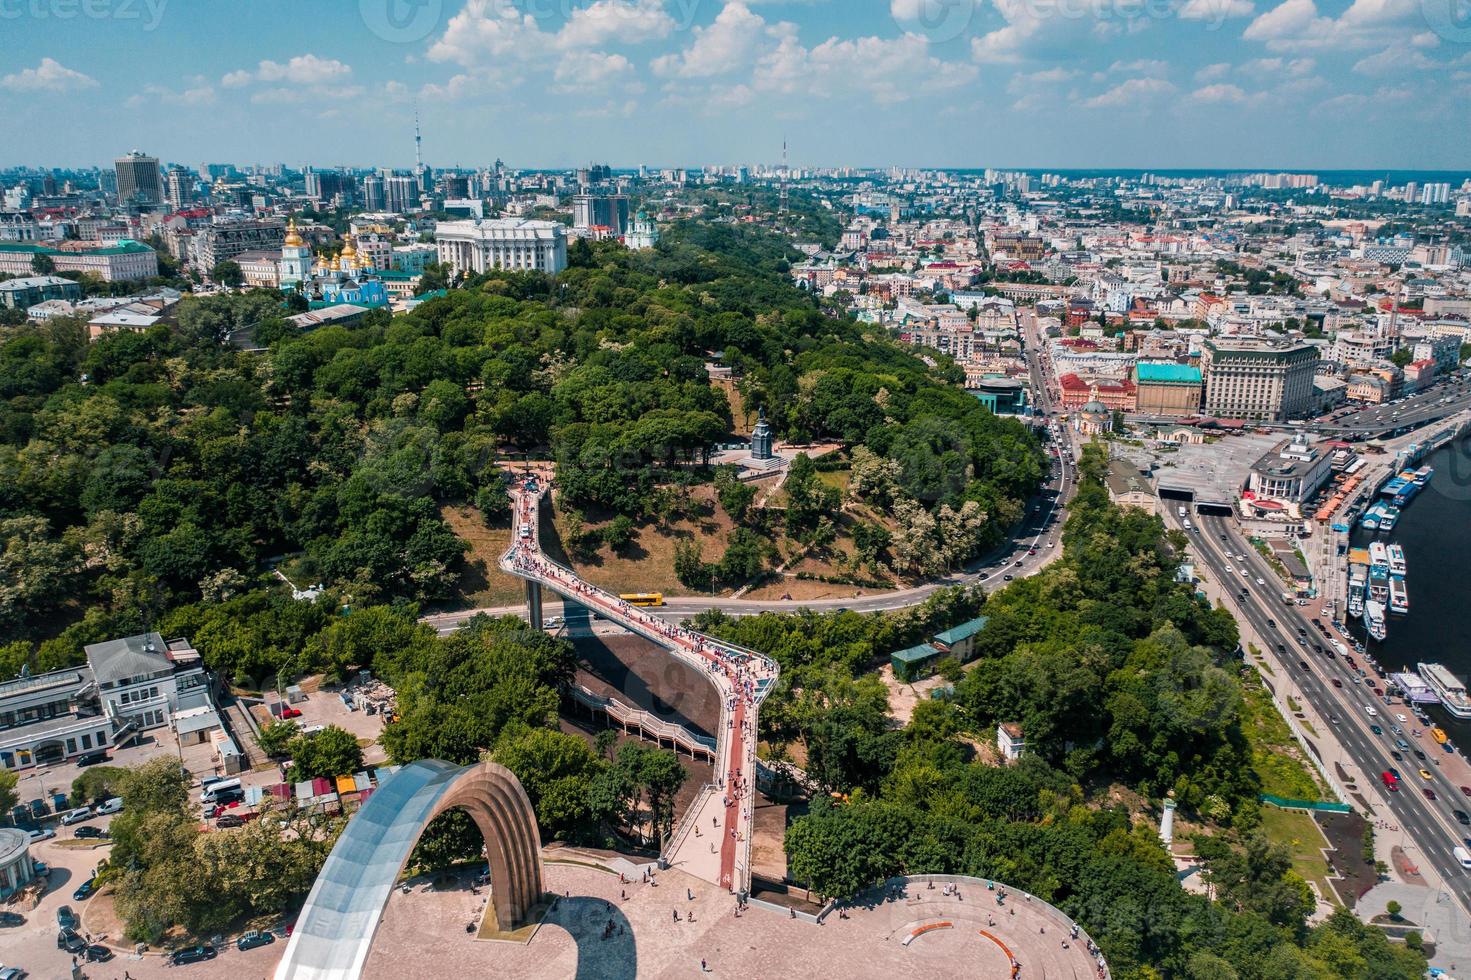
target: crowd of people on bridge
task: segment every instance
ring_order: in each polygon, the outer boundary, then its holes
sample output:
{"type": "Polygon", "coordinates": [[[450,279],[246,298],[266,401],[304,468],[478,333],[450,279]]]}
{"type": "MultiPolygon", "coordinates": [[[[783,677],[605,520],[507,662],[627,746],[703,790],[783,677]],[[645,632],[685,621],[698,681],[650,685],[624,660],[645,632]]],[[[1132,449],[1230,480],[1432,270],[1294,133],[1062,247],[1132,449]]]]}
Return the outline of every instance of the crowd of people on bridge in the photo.
{"type": "MultiPolygon", "coordinates": [[[[593,609],[667,643],[676,650],[695,659],[711,675],[724,695],[727,731],[738,734],[719,782],[732,844],[746,843],[747,833],[738,828],[750,826],[755,785],[744,771],[745,759],[755,760],[755,714],[759,694],[774,675],[774,665],[760,656],[714,642],[702,634],[667,621],[581,580],[574,573],[542,557],[536,537],[537,494],[529,486],[519,495],[517,511],[523,531],[515,540],[507,556],[513,570],[522,577],[554,583],[556,589],[593,609]]],[[[721,883],[732,888],[735,848],[722,852],[721,883]]]]}

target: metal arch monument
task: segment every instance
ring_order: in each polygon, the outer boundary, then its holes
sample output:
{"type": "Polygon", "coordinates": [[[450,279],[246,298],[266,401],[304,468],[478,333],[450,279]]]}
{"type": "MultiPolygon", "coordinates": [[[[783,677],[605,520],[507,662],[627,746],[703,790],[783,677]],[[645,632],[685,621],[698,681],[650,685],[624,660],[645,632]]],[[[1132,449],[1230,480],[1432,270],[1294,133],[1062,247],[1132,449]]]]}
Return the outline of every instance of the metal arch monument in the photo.
{"type": "Polygon", "coordinates": [[[474,821],[485,839],[492,890],[492,903],[499,928],[508,932],[520,926],[543,895],[543,869],[536,816],[524,789],[512,772],[491,762],[462,767],[438,760],[423,760],[403,767],[369,798],[349,822],[316,879],[275,974],[276,980],[354,980],[361,974],[386,903],[398,877],[426,826],[447,809],[464,809],[474,821]]]}

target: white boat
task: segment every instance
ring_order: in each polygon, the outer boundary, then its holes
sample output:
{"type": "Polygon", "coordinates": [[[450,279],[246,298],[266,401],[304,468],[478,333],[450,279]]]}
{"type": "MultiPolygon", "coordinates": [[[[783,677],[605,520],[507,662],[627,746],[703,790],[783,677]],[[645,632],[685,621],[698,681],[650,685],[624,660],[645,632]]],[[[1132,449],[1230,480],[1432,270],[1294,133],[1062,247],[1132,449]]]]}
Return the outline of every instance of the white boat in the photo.
{"type": "Polygon", "coordinates": [[[1468,696],[1464,683],[1441,664],[1434,663],[1417,663],[1417,673],[1440,699],[1442,704],[1449,713],[1456,718],[1465,719],[1471,718],[1471,696],[1468,696]]]}
{"type": "Polygon", "coordinates": [[[1389,544],[1387,550],[1390,575],[1403,578],[1407,570],[1406,558],[1402,546],[1395,544],[1389,544]]]}
{"type": "Polygon", "coordinates": [[[1401,512],[1398,507],[1391,506],[1385,508],[1380,518],[1377,529],[1381,532],[1386,532],[1392,530],[1396,524],[1401,512]]]}
{"type": "Polygon", "coordinates": [[[1385,605],[1380,601],[1372,600],[1365,602],[1363,617],[1366,629],[1371,637],[1377,641],[1383,641],[1387,635],[1385,617],[1385,605]]]}
{"type": "Polygon", "coordinates": [[[1403,615],[1408,613],[1409,605],[1406,585],[1403,577],[1391,577],[1389,581],[1390,605],[1390,611],[1396,614],[1403,615]]]}

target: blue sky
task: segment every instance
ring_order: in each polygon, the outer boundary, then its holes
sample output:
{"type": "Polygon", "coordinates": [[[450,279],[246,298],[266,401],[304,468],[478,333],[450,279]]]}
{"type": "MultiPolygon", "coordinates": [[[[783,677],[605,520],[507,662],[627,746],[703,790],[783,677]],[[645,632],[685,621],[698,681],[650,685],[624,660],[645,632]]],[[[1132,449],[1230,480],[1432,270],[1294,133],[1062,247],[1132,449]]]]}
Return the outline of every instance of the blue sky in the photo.
{"type": "Polygon", "coordinates": [[[8,124],[0,164],[95,165],[135,147],[176,162],[409,165],[415,102],[423,120],[425,156],[430,164],[476,166],[501,158],[512,166],[750,163],[777,160],[785,137],[793,164],[918,166],[1464,168],[1471,164],[1471,21],[1462,0],[317,0],[0,0],[0,105],[8,124]]]}

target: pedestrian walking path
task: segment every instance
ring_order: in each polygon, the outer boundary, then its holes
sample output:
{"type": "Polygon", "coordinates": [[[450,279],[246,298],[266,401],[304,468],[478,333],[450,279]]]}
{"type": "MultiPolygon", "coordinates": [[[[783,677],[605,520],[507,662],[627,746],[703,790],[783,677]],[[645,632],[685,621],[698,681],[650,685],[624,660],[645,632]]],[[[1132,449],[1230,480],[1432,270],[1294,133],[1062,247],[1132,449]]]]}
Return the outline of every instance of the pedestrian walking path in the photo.
{"type": "Polygon", "coordinates": [[[689,664],[703,671],[722,696],[722,716],[717,731],[716,782],[705,786],[665,845],[665,861],[738,894],[749,893],[756,770],[757,719],[760,704],[775,684],[780,670],[775,662],[761,654],[723,642],[668,621],[582,580],[576,573],[546,557],[539,544],[539,509],[545,489],[541,482],[529,480],[511,490],[518,528],[511,547],[499,561],[504,570],[526,580],[534,592],[533,608],[540,607],[540,589],[545,588],[661,646],[689,664]]]}

